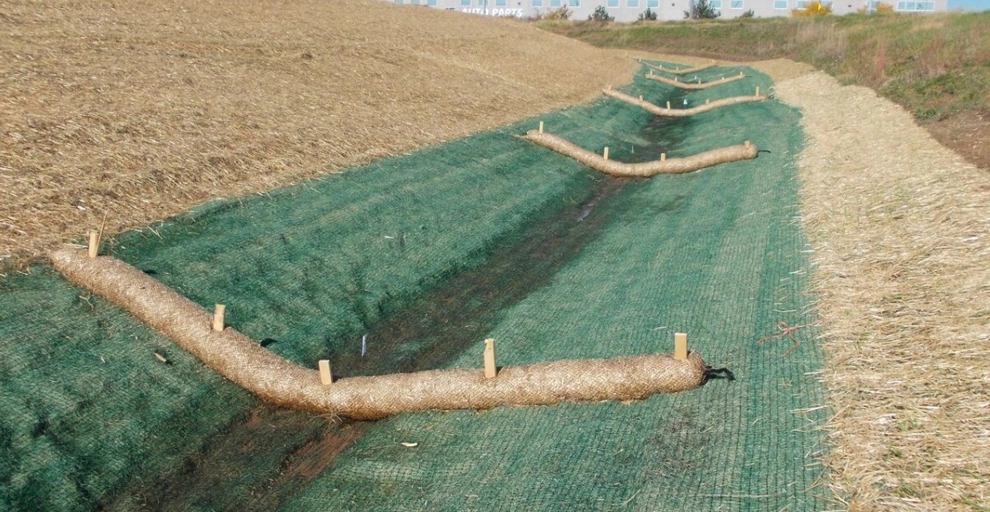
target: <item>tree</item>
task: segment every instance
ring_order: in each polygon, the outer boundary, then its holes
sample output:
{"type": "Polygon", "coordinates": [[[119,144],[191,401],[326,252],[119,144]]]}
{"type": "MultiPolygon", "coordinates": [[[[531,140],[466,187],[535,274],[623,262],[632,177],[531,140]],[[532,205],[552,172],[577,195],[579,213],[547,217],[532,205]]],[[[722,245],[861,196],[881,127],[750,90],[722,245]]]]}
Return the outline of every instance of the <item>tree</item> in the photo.
{"type": "Polygon", "coordinates": [[[658,17],[657,13],[653,11],[648,7],[647,10],[642,13],[640,13],[638,17],[638,21],[657,21],[658,17]]]}
{"type": "Polygon", "coordinates": [[[592,15],[588,15],[588,20],[591,21],[607,22],[614,21],[614,16],[609,15],[607,11],[604,6],[598,5],[592,15]]]}
{"type": "Polygon", "coordinates": [[[710,0],[694,0],[690,5],[690,11],[684,11],[685,18],[690,19],[713,19],[718,18],[722,13],[713,6],[710,0]]]}

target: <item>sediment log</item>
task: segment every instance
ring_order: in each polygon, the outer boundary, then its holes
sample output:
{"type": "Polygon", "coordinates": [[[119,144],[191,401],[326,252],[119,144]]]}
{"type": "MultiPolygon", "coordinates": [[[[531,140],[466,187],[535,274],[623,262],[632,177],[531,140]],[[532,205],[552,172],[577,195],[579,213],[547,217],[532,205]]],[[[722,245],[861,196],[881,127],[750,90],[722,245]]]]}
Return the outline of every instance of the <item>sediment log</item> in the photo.
{"type": "Polygon", "coordinates": [[[712,63],[700,66],[689,68],[675,69],[677,68],[664,68],[661,66],[657,66],[641,60],[640,63],[645,64],[646,66],[655,70],[681,75],[699,72],[716,66],[716,64],[712,63]]]}
{"type": "Polygon", "coordinates": [[[90,258],[85,249],[66,247],[49,253],[53,265],[71,282],[98,294],[162,333],[226,378],[267,402],[283,407],[360,419],[376,419],[403,412],[431,410],[485,409],[503,405],[548,405],[566,401],[639,400],[655,394],[685,391],[701,385],[705,379],[704,362],[699,354],[691,352],[686,360],[677,360],[665,353],[608,359],[568,360],[502,368],[494,379],[486,379],[482,369],[435,370],[382,376],[341,378],[328,385],[321,384],[319,370],[303,368],[270,352],[255,341],[233,329],[214,330],[212,314],[134,267],[111,257],[90,258]]]}
{"type": "Polygon", "coordinates": [[[604,158],[603,156],[580,147],[560,137],[536,130],[532,130],[520,137],[524,139],[572,158],[587,166],[604,173],[620,177],[648,177],[660,174],[677,174],[695,171],[723,163],[756,158],[758,151],[755,145],[747,144],[725,147],[682,158],[667,158],[662,160],[642,163],[624,163],[604,158]]]}
{"type": "Polygon", "coordinates": [[[617,91],[609,89],[605,89],[602,94],[642,108],[647,111],[659,116],[672,117],[686,117],[710,111],[722,107],[739,104],[753,102],[759,102],[768,99],[766,95],[740,96],[721,99],[695,107],[684,109],[668,109],[617,91]]]}
{"type": "Polygon", "coordinates": [[[745,78],[745,75],[736,75],[726,78],[724,77],[718,80],[702,83],[696,83],[680,81],[653,74],[646,74],[646,78],[683,89],[697,90],[704,89],[733,82],[745,78]]]}

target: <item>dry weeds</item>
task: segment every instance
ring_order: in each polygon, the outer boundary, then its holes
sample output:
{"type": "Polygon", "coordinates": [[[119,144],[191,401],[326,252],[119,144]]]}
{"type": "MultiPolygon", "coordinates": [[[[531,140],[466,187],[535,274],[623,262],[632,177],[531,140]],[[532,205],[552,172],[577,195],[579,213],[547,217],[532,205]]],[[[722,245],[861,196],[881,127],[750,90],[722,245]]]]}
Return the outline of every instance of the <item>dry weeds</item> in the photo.
{"type": "Polygon", "coordinates": [[[990,500],[990,314],[990,177],[937,143],[903,109],[861,87],[842,87],[832,78],[817,71],[777,83],[777,97],[802,109],[809,143],[801,156],[803,219],[814,249],[815,285],[825,332],[822,341],[827,358],[824,380],[834,414],[827,427],[831,451],[826,460],[836,492],[856,510],[985,510],[990,500]]]}
{"type": "Polygon", "coordinates": [[[129,1],[0,0],[0,260],[38,253],[58,242],[80,237],[109,211],[108,233],[144,226],[214,197],[257,193],[329,172],[508,123],[594,97],[605,85],[627,83],[637,66],[632,60],[510,20],[492,19],[370,0],[321,0],[129,1]]]}

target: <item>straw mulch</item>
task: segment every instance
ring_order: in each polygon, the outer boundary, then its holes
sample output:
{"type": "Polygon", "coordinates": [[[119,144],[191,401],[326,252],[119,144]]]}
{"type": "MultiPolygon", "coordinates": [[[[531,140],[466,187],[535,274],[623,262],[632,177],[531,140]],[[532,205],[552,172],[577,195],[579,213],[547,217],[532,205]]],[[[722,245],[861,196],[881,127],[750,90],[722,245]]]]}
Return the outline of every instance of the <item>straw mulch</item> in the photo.
{"type": "Polygon", "coordinates": [[[696,107],[681,109],[664,108],[650,102],[610,89],[606,89],[602,91],[604,95],[627,103],[641,108],[655,115],[665,117],[688,117],[728,106],[746,103],[764,101],[769,98],[765,95],[741,96],[726,98],[705,103],[696,107]]]}
{"type": "Polygon", "coordinates": [[[272,353],[234,329],[214,330],[212,315],[194,303],[135,268],[111,257],[89,258],[87,248],[64,247],[50,252],[52,263],[68,280],[105,298],[167,336],[223,376],[264,400],[279,406],[358,419],[377,419],[403,412],[461,409],[486,409],[506,405],[549,405],[566,401],[640,400],[657,393],[671,393],[693,389],[705,383],[705,365],[700,355],[691,352],[686,360],[675,360],[671,355],[657,354],[609,359],[569,360],[502,368],[494,378],[486,379],[479,360],[479,369],[436,370],[404,374],[339,379],[328,386],[323,384],[318,371],[300,367],[272,353]]]}
{"type": "Polygon", "coordinates": [[[602,50],[545,32],[517,20],[487,18],[372,0],[299,0],[285,3],[266,0],[131,0],[125,1],[9,0],[0,9],[0,229],[0,269],[15,256],[37,255],[61,241],[82,237],[87,229],[99,226],[108,211],[107,234],[145,226],[212,198],[261,192],[354,165],[505,124],[592,98],[606,85],[628,83],[639,65],[628,54],[602,50]]]}
{"type": "Polygon", "coordinates": [[[693,90],[701,90],[733,82],[739,80],[744,79],[745,75],[741,74],[728,77],[721,77],[720,79],[707,82],[700,82],[700,78],[697,82],[690,82],[667,78],[660,75],[654,74],[652,71],[646,75],[646,78],[682,89],[693,90]]]}
{"type": "Polygon", "coordinates": [[[692,172],[723,163],[756,158],[759,150],[747,141],[745,144],[724,147],[681,158],[667,158],[657,161],[630,164],[607,159],[603,156],[580,147],[560,137],[536,130],[532,130],[519,137],[562,154],[603,173],[618,177],[649,177],[659,174],[678,174],[692,172]]]}
{"type": "Polygon", "coordinates": [[[853,510],[983,510],[990,502],[990,286],[990,176],[939,144],[913,121],[912,115],[866,88],[839,85],[835,79],[816,71],[776,83],[776,97],[801,108],[808,142],[800,157],[803,221],[813,246],[814,284],[818,296],[827,365],[822,376],[834,415],[827,426],[830,449],[826,461],[835,491],[853,510]]]}

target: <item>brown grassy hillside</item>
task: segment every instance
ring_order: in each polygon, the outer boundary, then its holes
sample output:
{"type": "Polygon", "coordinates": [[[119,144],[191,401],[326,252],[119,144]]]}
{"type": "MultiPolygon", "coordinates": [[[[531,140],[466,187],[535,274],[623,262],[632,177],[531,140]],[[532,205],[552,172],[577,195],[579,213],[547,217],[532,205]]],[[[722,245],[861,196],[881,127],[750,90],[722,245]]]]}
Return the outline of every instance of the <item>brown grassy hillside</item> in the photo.
{"type": "Polygon", "coordinates": [[[58,242],[81,237],[87,229],[98,227],[106,211],[108,232],[146,225],[214,197],[259,192],[348,166],[486,129],[584,100],[607,84],[628,82],[635,67],[631,60],[510,20],[498,20],[370,0],[227,0],[123,1],[13,0],[0,3],[0,261],[35,253],[58,242]]]}

